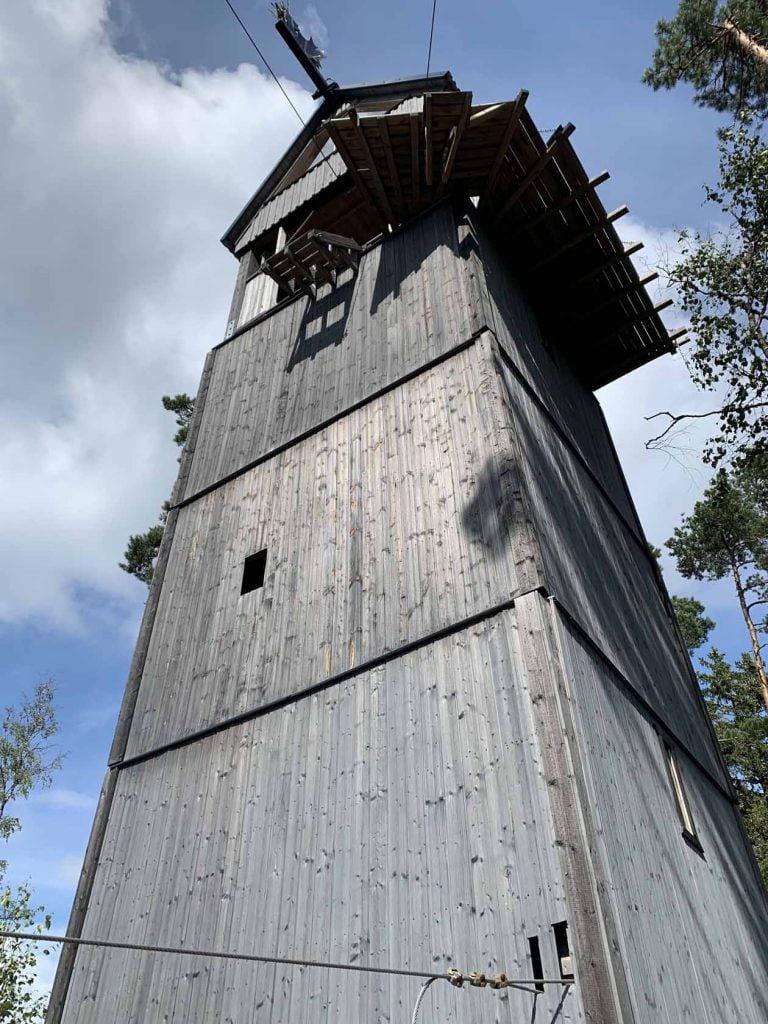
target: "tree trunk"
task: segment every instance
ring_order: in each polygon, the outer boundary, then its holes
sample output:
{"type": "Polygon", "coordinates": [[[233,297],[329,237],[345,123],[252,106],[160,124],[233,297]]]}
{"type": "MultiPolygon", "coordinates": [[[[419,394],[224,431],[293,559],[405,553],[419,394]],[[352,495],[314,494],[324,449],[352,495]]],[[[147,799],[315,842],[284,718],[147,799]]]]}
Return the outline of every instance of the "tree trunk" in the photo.
{"type": "Polygon", "coordinates": [[[735,561],[731,561],[732,573],[742,614],[748,630],[752,646],[754,663],[761,687],[763,700],[768,711],[768,673],[761,654],[760,641],[758,631],[751,618],[746,596],[738,567],[735,561]]]}
{"type": "Polygon", "coordinates": [[[723,27],[728,35],[745,54],[749,54],[757,61],[768,66],[768,47],[760,44],[756,40],[740,29],[729,19],[726,18],[723,21],[723,27]]]}

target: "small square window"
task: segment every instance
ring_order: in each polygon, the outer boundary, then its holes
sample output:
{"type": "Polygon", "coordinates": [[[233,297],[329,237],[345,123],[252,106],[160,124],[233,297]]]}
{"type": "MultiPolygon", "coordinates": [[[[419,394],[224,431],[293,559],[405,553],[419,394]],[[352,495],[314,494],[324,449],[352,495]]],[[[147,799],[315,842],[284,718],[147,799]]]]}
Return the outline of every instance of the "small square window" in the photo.
{"type": "Polygon", "coordinates": [[[264,585],[267,554],[267,550],[264,549],[247,557],[244,564],[241,591],[241,595],[243,595],[260,588],[264,585]]]}
{"type": "Polygon", "coordinates": [[[668,774],[675,799],[677,812],[682,825],[684,838],[701,852],[701,846],[696,831],[676,755],[671,745],[665,741],[663,745],[668,774]]]}

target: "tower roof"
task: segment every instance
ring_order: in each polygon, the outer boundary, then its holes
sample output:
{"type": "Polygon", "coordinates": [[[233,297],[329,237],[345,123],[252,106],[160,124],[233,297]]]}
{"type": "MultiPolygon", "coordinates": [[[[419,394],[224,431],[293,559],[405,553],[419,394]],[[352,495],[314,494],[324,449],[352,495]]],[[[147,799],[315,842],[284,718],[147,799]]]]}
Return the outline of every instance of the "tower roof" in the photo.
{"type": "MultiPolygon", "coordinates": [[[[526,108],[527,92],[523,89],[513,101],[473,105],[471,92],[459,90],[449,72],[419,78],[333,89],[224,236],[223,243],[238,255],[250,248],[263,251],[266,242],[273,246],[276,226],[284,226],[288,242],[310,229],[344,234],[362,246],[404,223],[436,202],[451,197],[473,201],[536,306],[547,333],[591,388],[599,387],[674,349],[674,341],[658,314],[669,302],[655,307],[644,286],[654,275],[641,280],[630,258],[641,246],[625,248],[613,224],[628,208],[607,212],[596,191],[608,173],[590,179],[570,142],[573,125],[558,126],[545,141],[526,108]]],[[[312,267],[296,270],[305,280],[312,267]]]]}

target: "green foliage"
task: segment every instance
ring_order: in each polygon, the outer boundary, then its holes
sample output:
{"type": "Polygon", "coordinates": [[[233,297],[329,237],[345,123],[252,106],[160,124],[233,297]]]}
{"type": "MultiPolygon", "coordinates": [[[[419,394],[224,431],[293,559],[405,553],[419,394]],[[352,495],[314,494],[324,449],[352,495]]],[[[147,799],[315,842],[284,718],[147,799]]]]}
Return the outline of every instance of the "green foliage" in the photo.
{"type": "Polygon", "coordinates": [[[656,29],[657,48],[653,55],[651,67],[644,73],[643,80],[655,89],[672,88],[682,81],[694,86],[696,103],[722,111],[738,112],[747,108],[764,112],[768,109],[768,65],[763,54],[768,38],[768,6],[764,0],[731,0],[723,5],[714,0],[681,0],[674,19],[658,21],[656,29]]]}
{"type": "MultiPolygon", "coordinates": [[[[161,543],[165,525],[171,504],[167,501],[163,503],[158,523],[152,526],[145,533],[130,536],[123,556],[124,561],[117,564],[124,571],[135,576],[142,582],[149,586],[153,577],[155,564],[161,543]]],[[[163,407],[168,411],[175,413],[177,429],[174,440],[179,447],[183,447],[188,435],[189,426],[194,407],[195,400],[183,392],[174,396],[162,396],[163,407]]]]}
{"type": "Polygon", "coordinates": [[[672,596],[671,600],[677,621],[687,649],[691,654],[704,644],[715,625],[714,621],[704,614],[705,610],[704,605],[694,598],[688,597],[672,596]]]}
{"type": "MultiPolygon", "coordinates": [[[[8,1024],[34,1024],[42,1020],[46,1007],[46,998],[33,996],[37,955],[34,943],[14,938],[1,938],[0,943],[0,1020],[8,1024]]],[[[27,884],[23,884],[15,891],[7,885],[0,888],[0,930],[15,932],[35,932],[42,934],[50,929],[51,920],[49,915],[44,915],[44,908],[31,906],[31,892],[27,884]]],[[[41,951],[44,956],[49,955],[49,950],[45,948],[41,951]]]]}
{"type": "Polygon", "coordinates": [[[699,674],[699,682],[738,797],[746,829],[756,855],[764,880],[768,886],[768,712],[763,702],[761,683],[753,659],[744,653],[735,665],[731,666],[720,651],[713,649],[702,661],[702,670],[699,674]]]}
{"type": "Polygon", "coordinates": [[[176,422],[178,429],[174,437],[174,442],[180,447],[184,445],[188,435],[189,425],[194,407],[194,399],[183,392],[174,396],[162,396],[162,403],[165,410],[176,413],[176,422]]]}
{"type": "MultiPolygon", "coordinates": [[[[57,732],[58,728],[53,702],[54,687],[50,680],[37,685],[32,698],[26,698],[18,709],[6,707],[0,728],[0,838],[7,839],[21,828],[18,818],[7,813],[11,803],[21,798],[26,798],[35,786],[48,787],[52,780],[52,773],[60,767],[61,757],[49,757],[50,745],[48,741],[57,732]]],[[[4,869],[4,862],[0,861],[0,872],[4,869]]]]}
{"type": "MultiPolygon", "coordinates": [[[[728,458],[738,462],[751,451],[765,448],[768,431],[768,151],[763,134],[749,120],[741,120],[734,127],[720,130],[720,174],[717,188],[705,188],[707,200],[716,204],[727,218],[728,229],[708,236],[695,232],[681,234],[682,259],[668,271],[669,283],[676,289],[681,307],[689,315],[693,342],[687,360],[693,381],[704,390],[717,391],[720,406],[707,415],[718,416],[718,428],[704,449],[704,460],[716,466],[728,458]]],[[[667,426],[648,446],[662,447],[671,430],[679,421],[690,418],[666,412],[667,426]]]]}
{"type": "Polygon", "coordinates": [[[750,639],[754,664],[765,702],[768,708],[768,675],[762,653],[768,626],[765,610],[768,605],[768,454],[760,454],[745,460],[733,472],[719,471],[690,515],[685,517],[666,544],[676,560],[678,570],[684,577],[702,580],[715,580],[730,576],[750,639]]]}
{"type": "Polygon", "coordinates": [[[118,567],[135,576],[144,583],[150,585],[153,576],[155,563],[164,531],[164,524],[167,513],[163,512],[159,523],[151,527],[143,534],[130,536],[124,554],[125,562],[120,562],[118,567]]]}
{"type": "Polygon", "coordinates": [[[685,577],[703,580],[716,580],[746,570],[745,582],[760,590],[768,583],[764,573],[768,568],[768,457],[762,456],[748,461],[731,473],[721,469],[712,480],[702,499],[696,503],[691,514],[683,517],[682,525],[676,528],[666,545],[676,559],[678,571],[685,577]]]}
{"type": "MultiPolygon", "coordinates": [[[[31,698],[24,698],[19,708],[7,707],[0,728],[0,837],[7,839],[21,828],[19,818],[8,814],[9,805],[19,799],[28,797],[33,788],[50,786],[53,772],[60,766],[61,757],[50,757],[50,740],[58,728],[53,701],[54,690],[51,681],[38,684],[31,698]]],[[[42,1019],[46,1001],[33,995],[37,954],[34,944],[18,939],[2,938],[0,942],[0,1020],[9,1024],[32,1024],[42,1019]]],[[[24,883],[16,891],[1,882],[7,863],[0,859],[0,930],[6,931],[42,933],[50,928],[50,917],[43,914],[43,908],[31,906],[31,889],[24,883]]]]}

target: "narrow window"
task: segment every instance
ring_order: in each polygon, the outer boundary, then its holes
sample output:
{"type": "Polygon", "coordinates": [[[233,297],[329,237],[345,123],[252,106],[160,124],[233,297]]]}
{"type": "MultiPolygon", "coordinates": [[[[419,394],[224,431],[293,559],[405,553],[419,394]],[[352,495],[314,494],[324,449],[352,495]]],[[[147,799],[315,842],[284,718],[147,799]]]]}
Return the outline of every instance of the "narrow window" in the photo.
{"type": "Polygon", "coordinates": [[[574,975],[568,938],[567,925],[567,921],[564,921],[553,924],[553,929],[559,966],[562,980],[573,980],[574,975]]]}
{"type": "MultiPolygon", "coordinates": [[[[543,979],[544,976],[538,936],[533,936],[528,938],[532,971],[534,979],[543,979]]],[[[545,987],[542,980],[535,980],[535,987],[536,991],[543,992],[545,987]]]]}
{"type": "Polygon", "coordinates": [[[266,566],[267,550],[265,549],[247,557],[244,564],[241,591],[241,595],[245,594],[262,587],[264,583],[266,566]]]}
{"type": "Polygon", "coordinates": [[[664,742],[664,751],[670,783],[674,794],[677,811],[683,828],[683,836],[697,848],[702,849],[698,838],[689,805],[676,756],[673,749],[668,743],[664,742]]]}

